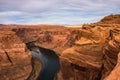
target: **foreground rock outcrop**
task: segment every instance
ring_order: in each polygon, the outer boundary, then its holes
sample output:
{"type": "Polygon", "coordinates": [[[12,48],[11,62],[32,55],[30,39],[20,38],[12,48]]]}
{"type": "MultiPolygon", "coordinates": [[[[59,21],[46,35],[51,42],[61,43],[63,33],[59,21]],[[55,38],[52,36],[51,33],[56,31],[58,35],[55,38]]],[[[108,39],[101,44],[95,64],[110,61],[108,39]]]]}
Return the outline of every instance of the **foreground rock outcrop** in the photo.
{"type": "Polygon", "coordinates": [[[103,61],[102,63],[103,57],[103,46],[105,45],[102,45],[106,42],[106,38],[110,37],[109,36],[109,35],[108,31],[105,30],[101,28],[101,29],[98,27],[96,27],[90,30],[91,31],[85,30],[80,30],[79,32],[80,34],[78,35],[81,35],[78,41],[76,41],[74,46],[64,51],[63,52],[61,56],[62,70],[64,75],[67,75],[68,73],[70,74],[66,77],[67,76],[63,76],[65,80],[71,80],[69,79],[74,80],[97,80],[95,79],[99,80],[100,79],[102,75],[101,73],[103,66],[103,61]],[[66,69],[69,70],[65,72],[66,69]],[[72,67],[72,71],[71,69],[72,67]]]}
{"type": "MultiPolygon", "coordinates": [[[[103,52],[104,54],[104,62],[103,60],[104,65],[103,74],[102,72],[103,76],[102,78],[104,78],[110,74],[110,73],[116,65],[117,64],[118,54],[120,51],[120,44],[119,46],[120,42],[120,31],[117,31],[117,34],[116,32],[112,32],[112,35],[115,35],[111,37],[113,38],[108,42],[104,48],[103,52]]],[[[115,31],[114,28],[113,31],[115,31]]]]}
{"type": "Polygon", "coordinates": [[[120,25],[118,24],[110,25],[112,24],[93,24],[89,25],[83,25],[83,27],[80,31],[79,29],[79,38],[76,42],[75,40],[75,45],[72,47],[66,50],[65,49],[61,55],[61,63],[63,74],[63,78],[66,80],[103,80],[107,78],[107,80],[118,80],[119,79],[119,75],[116,75],[117,73],[113,69],[116,66],[117,62],[118,54],[120,51],[120,41],[119,43],[120,38],[119,33],[120,35],[120,25]],[[113,75],[112,78],[110,79],[110,76],[113,75]],[[111,73],[112,69],[113,71],[112,73],[111,73]],[[116,76],[114,76],[115,74],[116,76]],[[108,75],[108,79],[107,77],[108,75]]]}
{"type": "Polygon", "coordinates": [[[23,80],[27,79],[31,71],[31,54],[29,50],[28,50],[26,46],[21,40],[15,33],[16,32],[14,32],[7,30],[1,30],[0,33],[0,80],[23,80]]]}

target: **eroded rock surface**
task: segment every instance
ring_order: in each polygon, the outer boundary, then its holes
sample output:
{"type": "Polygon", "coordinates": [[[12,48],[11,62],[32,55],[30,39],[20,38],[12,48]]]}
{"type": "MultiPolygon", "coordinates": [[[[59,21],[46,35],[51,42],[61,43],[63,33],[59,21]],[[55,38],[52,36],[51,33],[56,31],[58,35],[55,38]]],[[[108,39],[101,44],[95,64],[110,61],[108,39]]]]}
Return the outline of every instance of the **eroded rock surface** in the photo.
{"type": "Polygon", "coordinates": [[[119,80],[120,78],[120,51],[118,55],[117,65],[115,66],[113,70],[108,77],[107,77],[103,80],[119,80]]]}
{"type": "MultiPolygon", "coordinates": [[[[117,63],[118,52],[120,51],[119,41],[120,39],[120,35],[119,37],[120,31],[120,25],[116,26],[108,27],[110,26],[106,27],[95,25],[97,26],[92,27],[88,29],[85,28],[85,29],[80,30],[79,35],[79,40],[76,41],[74,46],[63,51],[62,55],[61,56],[61,63],[63,74],[63,78],[66,80],[102,80],[106,78],[110,73],[116,65],[117,63]]],[[[118,75],[117,77],[119,77],[118,75]]],[[[117,80],[116,78],[115,80],[117,80]]]]}
{"type": "Polygon", "coordinates": [[[117,33],[113,33],[114,37],[113,35],[112,40],[110,40],[106,46],[105,46],[103,51],[104,53],[104,62],[103,60],[104,64],[103,77],[103,78],[107,76],[108,74],[109,76],[109,74],[113,69],[116,65],[117,64],[118,54],[120,50],[120,44],[119,46],[120,42],[120,34],[119,36],[120,31],[117,33]],[[115,36],[115,34],[116,34],[116,35],[115,36]]]}
{"type": "Polygon", "coordinates": [[[104,45],[102,45],[106,42],[106,38],[109,37],[109,34],[105,34],[108,32],[106,30],[100,29],[98,28],[100,27],[96,27],[90,30],[91,31],[85,30],[80,30],[81,33],[78,35],[82,35],[81,36],[78,41],[76,41],[74,46],[64,51],[63,52],[61,56],[61,62],[62,66],[63,76],[65,80],[94,80],[98,79],[98,80],[100,79],[102,75],[101,73],[103,66],[103,61],[102,63],[103,57],[103,49],[104,45]],[[67,71],[65,73],[65,70],[69,70],[67,71]],[[68,75],[67,77],[63,75],[68,75]],[[72,67],[72,71],[71,69],[72,67]],[[68,74],[69,72],[69,76],[68,74]]]}
{"type": "Polygon", "coordinates": [[[29,75],[31,71],[31,54],[27,48],[26,47],[26,46],[14,32],[7,30],[3,31],[5,30],[1,31],[0,32],[0,80],[23,80],[27,79],[27,78],[29,75]]]}
{"type": "Polygon", "coordinates": [[[38,25],[33,27],[29,26],[22,27],[16,28],[12,28],[13,31],[16,32],[17,35],[25,42],[37,41],[35,42],[40,46],[48,48],[53,49],[59,53],[60,55],[62,51],[72,46],[76,40],[78,36],[77,37],[78,33],[77,35],[77,29],[64,27],[65,26],[52,25],[54,26],[47,25],[49,26],[42,25],[38,25]],[[31,28],[28,28],[29,27],[31,28]]]}
{"type": "Polygon", "coordinates": [[[110,15],[103,18],[99,23],[100,24],[120,24],[120,14],[115,14],[117,15],[112,14],[114,15],[110,15]]]}

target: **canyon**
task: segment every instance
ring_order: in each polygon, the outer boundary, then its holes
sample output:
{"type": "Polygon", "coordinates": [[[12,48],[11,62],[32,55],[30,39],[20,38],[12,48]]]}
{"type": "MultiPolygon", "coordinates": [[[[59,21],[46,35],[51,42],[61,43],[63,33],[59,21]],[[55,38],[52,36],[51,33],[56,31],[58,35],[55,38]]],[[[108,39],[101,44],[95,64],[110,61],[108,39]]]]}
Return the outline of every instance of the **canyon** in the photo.
{"type": "MultiPolygon", "coordinates": [[[[13,25],[1,24],[0,27],[0,80],[36,80],[38,77],[43,67],[43,65],[41,61],[33,56],[32,57],[32,53],[31,48],[35,46],[41,47],[46,49],[53,50],[55,53],[59,58],[60,64],[60,68],[59,72],[55,73],[54,80],[119,80],[120,78],[120,15],[118,14],[116,15],[110,15],[105,17],[100,21],[96,23],[90,24],[85,24],[81,26],[83,27],[67,27],[60,25],[13,25]]],[[[48,56],[52,57],[49,53],[48,56]]]]}

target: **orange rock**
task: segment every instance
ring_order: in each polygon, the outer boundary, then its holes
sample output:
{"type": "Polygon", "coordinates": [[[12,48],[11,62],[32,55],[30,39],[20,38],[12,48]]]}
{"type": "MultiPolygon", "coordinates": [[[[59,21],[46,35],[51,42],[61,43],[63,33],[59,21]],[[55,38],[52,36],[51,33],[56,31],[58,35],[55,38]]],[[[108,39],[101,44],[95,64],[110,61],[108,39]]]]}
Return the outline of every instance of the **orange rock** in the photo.
{"type": "Polygon", "coordinates": [[[29,75],[31,71],[31,55],[30,51],[26,48],[26,46],[21,40],[13,31],[6,30],[4,31],[0,31],[0,80],[16,80],[14,79],[20,80],[20,79],[22,80],[27,79],[27,78],[29,75]]]}
{"type": "Polygon", "coordinates": [[[118,58],[117,65],[115,66],[113,70],[108,77],[107,77],[103,80],[119,80],[120,78],[120,53],[119,51],[118,58]]]}

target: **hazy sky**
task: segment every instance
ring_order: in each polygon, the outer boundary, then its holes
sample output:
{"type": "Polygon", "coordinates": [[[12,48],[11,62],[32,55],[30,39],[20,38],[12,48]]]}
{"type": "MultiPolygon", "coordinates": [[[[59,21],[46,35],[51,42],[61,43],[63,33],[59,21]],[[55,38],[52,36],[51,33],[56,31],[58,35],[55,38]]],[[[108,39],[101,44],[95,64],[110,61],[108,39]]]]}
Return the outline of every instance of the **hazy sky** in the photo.
{"type": "Polygon", "coordinates": [[[120,0],[0,0],[0,23],[13,24],[48,24],[72,24],[70,25],[77,24],[90,23],[98,21],[105,16],[111,14],[120,14],[120,0]]]}

